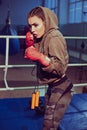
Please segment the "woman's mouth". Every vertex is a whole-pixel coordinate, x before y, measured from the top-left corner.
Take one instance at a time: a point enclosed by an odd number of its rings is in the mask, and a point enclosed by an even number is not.
[[[37,34],[33,34],[34,37],[37,37]]]

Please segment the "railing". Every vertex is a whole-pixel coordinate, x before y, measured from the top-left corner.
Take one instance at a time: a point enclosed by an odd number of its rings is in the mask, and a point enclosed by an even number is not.
[[[18,90],[23,89],[31,89],[35,88],[30,86],[26,87],[27,86],[23,87],[15,87],[17,88],[10,87],[8,86],[7,79],[6,80],[7,76],[8,68],[21,67],[32,67],[37,66],[35,64],[29,65],[24,65],[26,64],[22,65],[17,65],[19,64],[15,65],[9,65],[8,63],[9,55],[8,51],[9,53],[9,39],[14,38],[20,38],[18,39],[22,38],[20,39],[25,39],[25,36],[9,36],[11,35],[7,36],[0,35],[0,38],[6,38],[6,52],[5,61],[5,65],[0,65],[0,68],[5,68],[4,75],[4,79],[5,87],[7,88],[0,88],[0,91],[5,90],[11,90],[20,89]],[[68,64],[68,66],[73,66],[71,67],[76,66],[87,66],[87,63],[78,64],[74,63],[76,64]],[[87,37],[65,37],[65,39],[87,39]],[[87,83],[77,83],[79,84],[74,84],[74,87],[87,86]],[[43,89],[45,87],[43,86],[39,86],[40,89]]]

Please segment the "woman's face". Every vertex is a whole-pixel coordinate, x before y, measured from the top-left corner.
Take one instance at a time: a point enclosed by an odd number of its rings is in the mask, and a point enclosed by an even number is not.
[[[30,17],[28,20],[28,21],[32,34],[35,36],[33,37],[40,38],[44,35],[45,31],[45,25],[41,18],[40,18],[36,16],[32,16],[34,17]]]

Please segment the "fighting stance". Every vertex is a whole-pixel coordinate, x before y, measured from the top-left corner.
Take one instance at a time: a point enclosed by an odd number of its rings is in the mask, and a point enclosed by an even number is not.
[[[58,20],[56,16],[52,11],[47,8],[39,6],[31,10],[28,15],[28,23],[32,34],[34,39],[34,41],[31,39],[30,41],[30,37],[29,33],[27,33],[26,38],[26,43],[28,46],[26,50],[25,51],[25,58],[27,58],[29,59],[37,62],[37,74],[38,82],[41,84],[48,84],[48,89],[46,95],[45,93],[46,105],[44,119],[43,126],[43,130],[57,130],[59,129],[59,125],[62,118],[71,100],[71,90],[72,86],[73,86],[71,82],[67,77],[65,73],[66,73],[68,63],[69,59],[67,51],[66,41],[61,33],[58,29]],[[33,42],[28,42],[31,41]]]

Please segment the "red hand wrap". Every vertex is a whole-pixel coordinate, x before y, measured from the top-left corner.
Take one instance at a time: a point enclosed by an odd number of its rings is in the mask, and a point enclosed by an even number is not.
[[[29,32],[27,32],[26,37],[26,45],[29,47],[33,45],[34,45],[34,40],[33,35]]]
[[[46,56],[39,52],[38,52],[34,46],[31,46],[27,48],[25,52],[25,58],[29,58],[31,60],[36,61],[37,60],[38,61],[45,66],[49,66],[50,62],[50,59]]]

